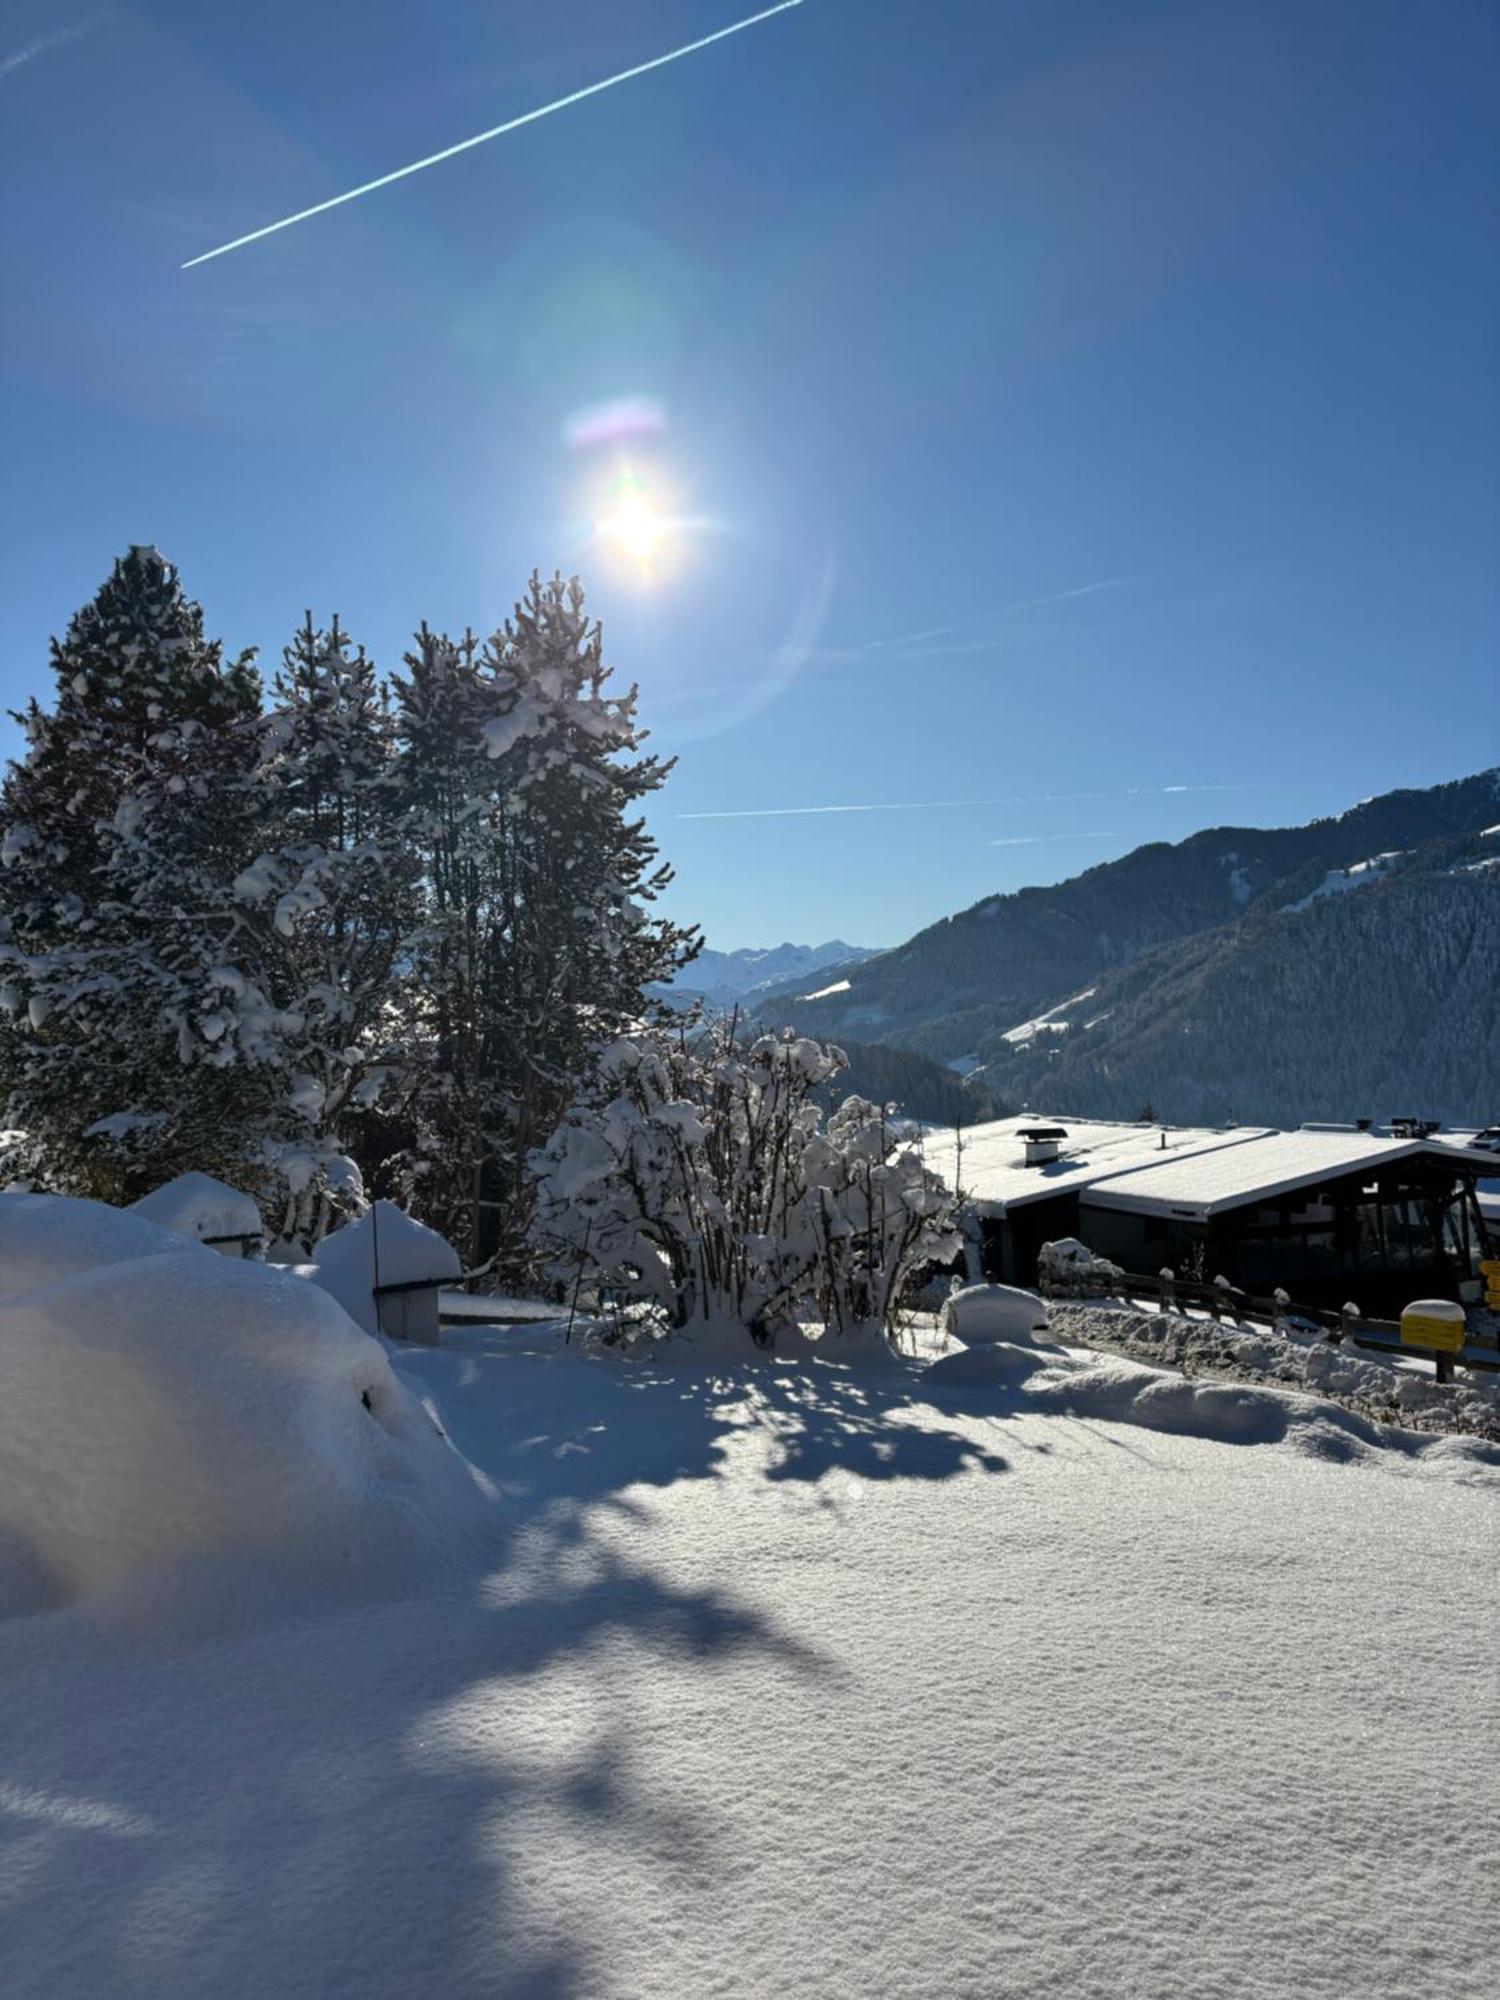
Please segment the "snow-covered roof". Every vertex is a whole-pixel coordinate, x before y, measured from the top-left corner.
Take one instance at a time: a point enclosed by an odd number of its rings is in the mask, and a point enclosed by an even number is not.
[[[975,1207],[991,1216],[1087,1187],[1089,1204],[1155,1214],[1186,1213],[1198,1217],[1314,1184],[1323,1179],[1415,1155],[1445,1156],[1492,1176],[1498,1156],[1466,1147],[1463,1134],[1419,1140],[1346,1128],[1306,1128],[1292,1133],[1250,1126],[1219,1129],[1113,1123],[1065,1116],[1052,1120],[1031,1112],[962,1130],[930,1130],[923,1145],[927,1164],[951,1185],[958,1184]],[[1067,1131],[1057,1161],[1027,1165],[1023,1135],[1044,1125]]]
[[[319,1246],[312,1279],[333,1295],[355,1321],[368,1332],[378,1329],[375,1293],[389,1288],[444,1284],[461,1276],[462,1266],[456,1251],[437,1233],[386,1200],[378,1200],[359,1219],[331,1233]]]
[[[258,1237],[262,1232],[262,1218],[254,1198],[207,1174],[191,1170],[180,1175],[130,1205],[131,1211],[161,1226],[202,1241]]]
[[[1066,1192],[1129,1169],[1241,1146],[1264,1135],[1264,1128],[1176,1128],[1140,1123],[1129,1124],[1065,1117],[1051,1119],[1032,1112],[964,1129],[960,1135],[949,1129],[930,1132],[923,1143],[927,1164],[951,1185],[957,1184],[977,1207],[993,1215]],[[1066,1130],[1057,1161],[1027,1165],[1023,1133],[1040,1127]]]
[[[1151,1214],[1187,1215],[1196,1219],[1316,1185],[1323,1180],[1422,1156],[1484,1167],[1486,1155],[1442,1139],[1414,1140],[1373,1132],[1305,1129],[1298,1131],[1251,1134],[1244,1145],[1206,1150],[1208,1156],[1163,1160],[1102,1179],[1088,1191],[1088,1205]]]

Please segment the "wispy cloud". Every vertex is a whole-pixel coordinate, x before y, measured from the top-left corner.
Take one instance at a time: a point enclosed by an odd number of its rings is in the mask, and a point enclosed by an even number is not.
[[[1102,593],[1134,588],[1145,580],[1141,576],[1105,579],[1031,599],[1020,601],[1004,608],[996,615],[1004,617],[1018,614],[1023,611],[1047,607]]]
[[[1005,796],[978,800],[943,799],[938,801],[845,803],[768,808],[728,809],[679,813],[676,818],[692,821],[792,817],[899,812],[985,809],[1017,805],[1049,804],[1162,796],[1189,793],[1219,793],[1260,789],[1256,786],[1238,783],[1201,785],[1176,784],[1162,787],[1141,787],[1118,790]],[[1117,835],[1089,835],[1047,837],[1113,838]],[[999,841],[991,844],[1023,844]]]
[[[1033,610],[1049,608],[1100,594],[1133,588],[1145,580],[1139,576],[1103,579],[1002,606],[985,616],[905,634],[879,637],[850,647],[819,647],[811,657],[818,664],[902,664],[910,661],[963,656],[1011,648],[1024,642],[1014,634],[996,630],[948,644],[964,633],[975,634],[980,626],[991,626]]]
[[[85,16],[77,22],[36,38],[10,54],[0,58],[0,80],[42,55],[82,40],[90,30],[103,16],[96,12]]]

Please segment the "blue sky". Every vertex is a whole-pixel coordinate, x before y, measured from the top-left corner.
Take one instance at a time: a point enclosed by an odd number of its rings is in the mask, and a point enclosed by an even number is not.
[[[1224,823],[1284,823],[1500,761],[1500,288],[1492,231],[1500,173],[1500,25],[1488,0],[1262,0],[819,0],[344,208],[187,272],[196,253],[756,11],[745,0],[550,0],[548,5],[261,0],[253,9],[159,0],[102,8],[0,0],[0,261],[5,297],[1,692],[13,703],[47,687],[46,644],[130,541],[154,541],[180,564],[214,631],[271,659],[307,607],[342,618],[389,665],[416,624],[496,624],[534,566],[580,571],[658,747],[681,758],[652,820],[679,873],[670,904],[723,947],[829,936],[885,944],[994,890],[1059,879],[1138,844]],[[648,581],[600,544],[594,529],[622,448],[569,446],[569,423],[621,397],[658,406],[662,428],[629,444],[631,472],[680,526]]]

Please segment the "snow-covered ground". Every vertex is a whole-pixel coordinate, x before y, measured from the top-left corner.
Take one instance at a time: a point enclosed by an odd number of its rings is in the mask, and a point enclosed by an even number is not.
[[[816,1359],[724,1370],[587,1352],[552,1329],[462,1327],[435,1349],[392,1354],[395,1375],[495,1487],[481,1535],[420,1576],[394,1566],[383,1593],[308,1590],[224,1630],[174,1620],[121,1635],[85,1590],[68,1609],[0,1621],[0,1984],[6,1995],[543,1996],[1055,1996],[1055,2000],[1480,1996],[1492,1979],[1500,1452],[1442,1437],[1385,1447],[1371,1428],[1308,1398],[1004,1345],[855,1369]],[[322,1407],[339,1368],[316,1376],[317,1444],[351,1450]],[[244,1287],[239,1268],[220,1261],[193,1282]],[[350,1330],[344,1369],[377,1348]]]

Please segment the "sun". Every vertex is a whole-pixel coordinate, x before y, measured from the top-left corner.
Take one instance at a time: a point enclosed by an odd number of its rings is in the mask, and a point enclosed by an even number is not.
[[[598,533],[620,553],[643,567],[649,566],[663,550],[670,537],[673,524],[636,480],[623,483],[614,497],[609,509],[598,523]]]

